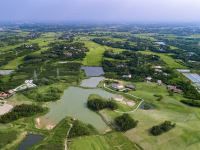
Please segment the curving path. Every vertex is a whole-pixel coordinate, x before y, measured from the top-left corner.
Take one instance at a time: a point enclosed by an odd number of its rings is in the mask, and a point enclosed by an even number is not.
[[[137,107],[130,111],[125,112],[121,111],[115,110],[115,112],[122,113],[132,113],[136,111],[144,101],[145,100],[141,98],[134,95],[127,93],[123,93],[126,95],[130,96],[134,98],[140,99],[141,101],[138,105]],[[105,82],[103,87],[108,90],[112,92],[116,92],[115,93],[117,92],[107,87],[106,86]]]
[[[73,125],[74,124],[70,124],[70,127],[67,133],[65,141],[65,150],[68,150],[68,148],[67,144],[68,140],[67,139],[71,129],[72,129]]]

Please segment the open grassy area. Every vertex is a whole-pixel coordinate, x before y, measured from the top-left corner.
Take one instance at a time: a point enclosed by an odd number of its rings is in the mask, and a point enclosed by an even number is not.
[[[182,95],[176,94],[170,97],[165,86],[159,86],[155,83],[135,83],[137,91],[132,91],[131,93],[142,98],[144,98],[145,102],[152,104],[154,108],[149,110],[145,110],[139,109],[135,112],[130,114],[133,118],[139,121],[138,126],[134,129],[128,131],[124,134],[131,140],[141,146],[145,150],[174,150],[172,149],[180,150],[184,149],[189,150],[195,150],[200,149],[200,131],[199,127],[200,115],[200,110],[197,108],[192,108],[183,104],[178,100],[184,99]],[[166,120],[176,123],[176,127],[170,131],[159,136],[153,136],[149,134],[149,129],[153,126],[161,123]],[[119,115],[111,111],[104,111],[108,116],[107,118],[111,117],[112,118],[117,117],[115,116]],[[158,102],[157,97],[153,96],[156,94],[164,97]]]
[[[89,51],[83,61],[83,65],[88,66],[101,66],[103,54],[105,50],[105,47],[95,43],[91,41],[86,41],[84,42],[86,46],[89,50]]]
[[[92,41],[91,41],[87,38],[82,38],[81,41],[85,43],[86,47],[90,50],[89,51],[84,59],[82,63],[84,64],[82,65],[89,66],[102,66],[102,63],[103,55],[105,51],[105,50],[110,49],[111,49],[115,52],[120,52],[124,50],[121,49],[113,48],[105,46],[100,45]]]
[[[4,148],[4,146],[11,143],[15,140],[17,139],[17,133],[18,135],[17,131],[13,130],[14,131],[11,130],[9,131],[0,131],[0,138],[1,136],[0,141],[0,149]]]
[[[141,51],[142,54],[151,55],[156,55],[160,57],[168,66],[169,67],[175,69],[177,69],[182,68],[180,69],[185,68],[187,68],[179,62],[174,59],[170,56],[166,54],[152,52],[150,51]]]
[[[135,144],[131,142],[125,137],[120,133],[108,133],[110,134],[102,135],[97,135],[81,137],[73,139],[72,138],[72,142],[70,144],[70,150],[106,150],[136,150],[138,149],[136,145]]]

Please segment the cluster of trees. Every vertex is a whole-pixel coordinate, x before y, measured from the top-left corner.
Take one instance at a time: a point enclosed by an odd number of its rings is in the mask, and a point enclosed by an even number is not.
[[[154,126],[150,129],[150,133],[155,136],[161,135],[162,134],[170,130],[176,126],[175,124],[170,122],[171,121],[166,121],[162,123],[162,124]]]
[[[166,45],[156,44],[156,43],[149,40],[140,38],[133,36],[130,37],[126,39],[128,40],[124,41],[113,41],[109,39],[105,38],[94,38],[93,41],[99,44],[109,46],[115,48],[119,48],[129,50],[137,51],[146,50],[150,50],[154,52],[166,53],[170,51],[170,46]]]
[[[136,45],[131,44],[131,42],[125,41],[126,42],[122,41],[112,41],[108,39],[104,38],[94,38],[93,41],[99,44],[115,48],[119,48],[124,49],[136,51],[140,50],[144,50],[147,48],[143,47]]]
[[[37,92],[39,91],[36,89],[29,91],[25,91],[23,92],[25,96],[26,96],[31,99],[35,100],[39,102],[44,102],[55,101],[59,99],[60,99],[61,93],[62,95],[62,90],[58,89],[60,88],[53,87],[49,87],[47,91],[43,92],[39,93],[41,92]]]
[[[191,86],[191,83],[187,81],[184,81],[184,79],[176,78],[175,78],[171,80],[170,79],[169,84],[175,85],[182,90],[183,90],[184,95],[183,95],[185,98],[199,100],[200,98],[200,94],[192,84]]]
[[[23,104],[21,105],[15,106],[11,111],[6,114],[5,114],[1,116],[0,117],[0,123],[5,123],[3,124],[7,123],[17,120],[24,117],[29,117],[37,114],[38,113],[42,113],[46,110],[42,107],[37,105],[31,105]]]
[[[52,43],[48,46],[50,46],[50,49],[46,52],[45,53],[47,56],[49,58],[63,60],[69,60],[82,59],[86,56],[86,52],[89,50],[85,47],[84,43],[76,42],[54,42],[56,43]]]
[[[198,100],[181,100],[181,102],[187,105],[194,107],[200,107],[200,101]]]
[[[88,99],[87,104],[88,108],[94,111],[98,111],[106,108],[113,110],[117,109],[118,107],[117,103],[115,101],[111,100],[108,100],[110,101],[104,99],[98,95],[90,95]]]
[[[93,134],[97,133],[96,129],[91,125],[89,124],[85,124],[77,120],[76,119],[73,123],[73,125],[72,129],[71,129],[69,134],[69,138],[72,138],[80,136],[84,136]]]
[[[138,53],[130,51],[125,51],[121,53],[113,53],[113,51],[107,50],[104,55],[107,58],[114,58],[112,59],[104,59],[102,64],[107,77],[112,78],[122,79],[123,77],[121,76],[125,75],[130,74],[132,75],[132,79],[126,79],[129,80],[142,81],[148,76],[154,76],[155,71],[154,70],[152,67],[153,65],[162,64],[164,64],[163,63],[158,56],[150,55],[145,55]]]
[[[128,130],[136,127],[138,123],[138,121],[135,121],[132,117],[131,119],[130,115],[126,114],[124,114],[120,116],[115,118],[114,122],[120,131],[127,131]]]

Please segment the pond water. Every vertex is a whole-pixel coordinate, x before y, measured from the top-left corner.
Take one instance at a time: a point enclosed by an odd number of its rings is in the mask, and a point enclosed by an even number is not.
[[[28,134],[26,137],[19,146],[18,150],[26,150],[36,144],[43,140],[44,137],[42,135],[32,134]]]
[[[81,69],[85,71],[87,77],[92,77],[104,75],[104,72],[102,67],[92,67],[82,66]]]
[[[44,125],[43,127],[48,127],[49,123],[53,126],[67,116],[70,116],[80,120],[86,123],[93,125],[97,130],[101,132],[105,131],[108,127],[98,114],[88,109],[86,105],[87,101],[88,98],[90,94],[97,94],[105,98],[110,98],[114,95],[101,89],[85,89],[77,87],[70,87],[64,91],[64,95],[62,97],[60,101],[50,103],[46,106],[50,108],[48,113],[40,118],[40,123]]]
[[[92,78],[86,79],[82,81],[80,86],[82,87],[86,87],[93,88],[98,87],[96,86],[100,83],[99,82],[105,79],[104,77],[90,77]]]
[[[0,70],[0,75],[7,75],[11,74],[14,70]]]

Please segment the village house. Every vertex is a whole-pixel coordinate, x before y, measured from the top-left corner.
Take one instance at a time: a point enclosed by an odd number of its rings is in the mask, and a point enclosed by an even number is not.
[[[151,82],[152,81],[152,77],[147,77],[146,80],[147,82]]]
[[[112,83],[112,88],[116,89],[117,90],[123,90],[124,89],[124,85],[120,83]]]
[[[162,69],[162,66],[153,66],[154,69]]]
[[[168,85],[167,88],[168,90],[173,92],[176,93],[180,93],[178,94],[182,93],[182,90],[178,88],[177,87],[172,85]]]
[[[136,90],[136,87],[135,86],[131,84],[128,84],[124,86],[126,87],[126,88],[130,90]]]
[[[4,92],[0,92],[0,99],[2,100],[8,98],[9,94]]]
[[[162,80],[157,80],[157,84],[160,85],[162,85]]]
[[[130,74],[126,75],[121,76],[124,78],[132,78],[132,75]]]

